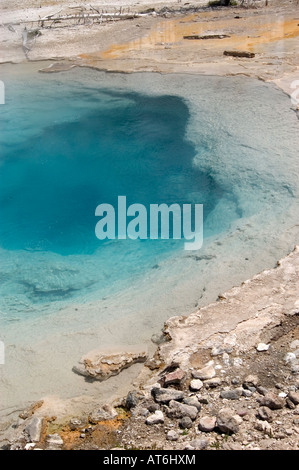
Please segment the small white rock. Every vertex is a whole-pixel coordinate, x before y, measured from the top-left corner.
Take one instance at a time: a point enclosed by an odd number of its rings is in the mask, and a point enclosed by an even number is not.
[[[295,349],[299,348],[299,340],[294,340],[290,345],[290,347],[291,349]]]
[[[150,425],[155,424],[160,424],[164,423],[164,416],[162,412],[163,411],[157,410],[156,409],[155,413],[151,414],[146,420],[146,424]]]
[[[296,359],[296,355],[294,353],[290,352],[288,352],[284,358],[284,360],[286,363],[290,363],[295,361]]]
[[[269,343],[268,345],[264,343],[259,343],[256,348],[258,352],[267,351],[269,349],[270,345]]]
[[[63,441],[59,434],[57,433],[53,433],[55,434],[49,434],[46,439],[48,443],[48,444],[53,445],[58,445],[56,446],[63,445]]]
[[[238,367],[242,365],[243,363],[242,359],[240,358],[234,358],[233,361],[233,365],[236,367]]]
[[[25,450],[29,450],[35,447],[36,444],[34,443],[27,443],[25,446]]]
[[[171,430],[167,433],[166,439],[172,441],[177,441],[179,437],[177,433],[175,432],[177,431]]]
[[[192,381],[191,379],[190,385],[190,389],[193,391],[199,391],[203,386],[203,382],[199,379],[193,379]]]
[[[229,366],[230,362],[230,358],[228,354],[229,353],[224,352],[222,356],[223,362],[225,366]]]
[[[287,397],[287,393],[283,392],[280,392],[278,396],[282,398],[286,398]]]

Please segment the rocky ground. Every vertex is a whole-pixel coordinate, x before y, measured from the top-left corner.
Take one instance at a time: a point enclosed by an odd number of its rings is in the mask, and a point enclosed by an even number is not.
[[[160,343],[154,356],[148,359],[140,376],[139,385],[120,401],[89,410],[81,416],[69,416],[61,420],[45,414],[42,401],[35,403],[28,409],[22,412],[10,431],[2,448],[14,450],[98,449],[151,450],[261,450],[299,450],[299,302],[298,295],[299,251],[297,247],[290,255],[279,262],[277,268],[261,273],[251,280],[221,296],[217,302],[201,309],[194,316],[170,318],[161,338],[152,338],[156,342]],[[95,379],[95,367],[103,380],[103,369],[108,378],[120,362],[119,372],[133,357],[98,357],[93,353],[85,363],[83,374]],[[224,317],[216,318],[220,311],[224,312],[228,307],[237,306],[244,317],[228,325]],[[217,333],[211,331],[202,337],[201,326],[210,310],[214,311],[214,321],[218,320]],[[181,329],[173,326],[175,322],[181,323]],[[262,296],[268,299],[268,306],[263,301]],[[194,333],[191,339],[189,331],[190,327]],[[262,302],[259,309],[256,302]]]
[[[229,350],[211,358],[203,368],[190,371],[185,371],[171,364],[161,372],[158,382],[146,390],[133,390],[116,408],[107,405],[97,410],[93,410],[88,416],[74,417],[62,425],[55,425],[55,417],[47,417],[35,416],[35,412],[43,402],[34,404],[31,410],[24,411],[20,416],[15,439],[4,447],[14,450],[21,449],[112,449],[119,448],[135,450],[148,449],[205,450],[257,450],[261,449],[274,450],[299,450],[299,318],[298,313],[286,318],[268,344],[261,343],[255,348],[237,357]]]

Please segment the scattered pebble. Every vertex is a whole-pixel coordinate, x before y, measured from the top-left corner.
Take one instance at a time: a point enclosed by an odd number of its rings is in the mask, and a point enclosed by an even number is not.
[[[263,343],[259,343],[256,348],[258,352],[267,351],[269,349],[270,345],[268,344]]]

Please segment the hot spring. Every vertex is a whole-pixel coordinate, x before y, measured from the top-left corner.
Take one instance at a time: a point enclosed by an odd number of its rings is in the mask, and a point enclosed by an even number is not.
[[[94,348],[129,347],[142,344],[151,348],[150,336],[162,329],[164,321],[170,316],[190,313],[199,305],[215,300],[220,292],[275,264],[276,260],[293,249],[298,232],[298,121],[288,96],[270,84],[242,77],[223,78],[186,75],[134,74],[130,75],[112,74],[77,68],[57,74],[38,74],[39,65],[1,66],[1,78],[5,85],[5,104],[0,106],[1,129],[0,144],[0,337],[5,346],[5,364],[0,366],[2,411],[53,393],[65,398],[86,394],[112,394],[125,385],[117,379],[109,384],[89,384],[72,372],[72,367],[83,354]],[[146,236],[135,240],[118,238],[99,240],[95,233],[97,218],[94,211],[100,203],[116,207],[119,196],[125,196],[128,204],[138,204],[148,207],[152,204],[203,204],[203,247],[198,251],[185,251],[183,239],[151,239],[148,226]]]

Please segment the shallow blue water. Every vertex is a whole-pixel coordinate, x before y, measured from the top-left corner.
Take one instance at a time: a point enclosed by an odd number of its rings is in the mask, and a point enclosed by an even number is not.
[[[11,79],[8,86],[6,105],[1,109],[0,224],[1,267],[0,272],[0,309],[7,318],[49,310],[54,302],[83,301],[90,298],[100,298],[134,281],[134,276],[139,276],[147,270],[157,266],[158,262],[183,248],[181,240],[129,240],[101,241],[95,237],[95,208],[103,202],[117,207],[117,196],[127,196],[127,205],[140,202],[147,208],[153,203],[204,204],[204,221],[221,198],[234,198],[229,192],[220,187],[208,172],[204,173],[194,166],[195,149],[186,139],[186,127],[190,117],[188,107],[180,97],[166,95],[157,97],[134,93],[125,93],[112,89],[73,87],[59,79],[45,86],[43,77],[37,75],[30,87],[20,81]],[[210,227],[208,236],[223,229],[220,221]]]

